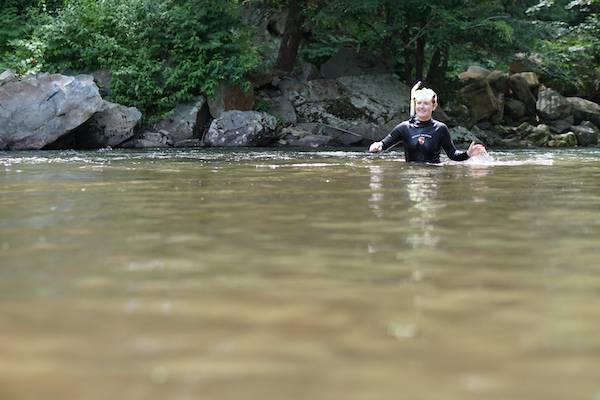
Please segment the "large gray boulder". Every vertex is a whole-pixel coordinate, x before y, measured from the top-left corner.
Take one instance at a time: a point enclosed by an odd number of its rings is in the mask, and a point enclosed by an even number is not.
[[[598,144],[598,139],[600,135],[600,130],[593,124],[589,121],[584,121],[579,125],[575,125],[571,126],[571,131],[576,135],[578,144],[580,146],[592,146]]]
[[[508,84],[513,94],[516,99],[521,101],[525,104],[526,108],[528,114],[532,115],[536,115],[536,99],[531,91],[530,82],[524,75],[520,74],[514,74],[509,76],[508,80]]]
[[[488,82],[481,83],[483,84],[469,85],[464,87],[460,92],[460,96],[466,100],[470,113],[470,117],[467,121],[463,121],[462,124],[468,128],[472,127],[479,121],[489,117],[498,112],[503,105],[498,105],[499,101]]]
[[[571,114],[572,107],[568,100],[562,95],[551,88],[547,88],[539,93],[539,96],[537,100],[537,108],[540,117],[545,120],[552,120],[563,119],[567,117]]]
[[[163,120],[159,121],[155,127],[156,131],[165,133],[169,142],[175,144],[193,139],[199,139],[204,131],[208,128],[211,118],[206,98],[202,96],[197,96],[191,103],[179,104],[175,107],[172,114]]]
[[[26,76],[20,81],[14,81],[0,86],[0,139],[6,148],[13,150],[32,150],[41,149],[53,143],[79,127],[93,115],[102,109],[103,101],[91,75],[81,75],[74,77],[55,74],[44,74],[37,76]]]
[[[396,124],[408,118],[409,108],[410,88],[400,82],[390,74],[372,74],[357,76],[346,76],[335,79],[323,79],[306,82],[299,82],[286,86],[283,92],[286,97],[294,106],[299,122],[318,123],[320,131],[315,133],[340,136],[336,140],[342,144],[346,145],[363,140],[378,140],[385,136]]]
[[[0,74],[0,86],[4,84],[18,80],[15,74],[11,69],[8,69],[4,71],[4,72]]]
[[[219,118],[213,120],[209,129],[205,136],[204,142],[206,146],[217,147],[250,147],[265,146],[272,143],[276,138],[276,133],[277,123],[276,118],[268,114],[255,111],[243,111],[234,110],[223,112]]]
[[[600,104],[578,97],[567,97],[566,100],[570,104],[572,109],[572,113],[575,119],[581,121],[589,121],[598,127],[600,127]]]
[[[85,123],[75,130],[73,139],[75,148],[88,149],[96,149],[108,147],[116,147],[127,140],[134,136],[142,116],[141,112],[136,107],[128,107],[104,100],[102,104],[102,108],[89,119]]]

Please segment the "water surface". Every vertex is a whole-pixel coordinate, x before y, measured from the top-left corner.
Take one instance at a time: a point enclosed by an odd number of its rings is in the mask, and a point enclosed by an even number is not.
[[[524,400],[600,399],[600,245],[600,149],[495,151],[467,162],[429,166],[404,163],[401,151],[374,155],[362,151],[214,150],[191,150],[0,153],[0,395],[0,399],[89,400],[114,398],[131,400],[176,399],[299,399]]]

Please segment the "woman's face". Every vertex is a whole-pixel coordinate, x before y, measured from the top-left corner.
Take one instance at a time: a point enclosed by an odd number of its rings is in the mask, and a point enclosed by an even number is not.
[[[432,113],[436,108],[438,104],[434,104],[432,99],[425,97],[417,97],[416,100],[415,109],[417,118],[422,121],[427,121],[432,118]]]

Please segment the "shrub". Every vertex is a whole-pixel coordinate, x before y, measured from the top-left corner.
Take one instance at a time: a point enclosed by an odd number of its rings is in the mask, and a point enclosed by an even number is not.
[[[68,0],[65,5],[48,23],[41,26],[38,33],[45,46],[45,60],[58,68],[89,72],[104,68],[110,70],[113,76],[107,96],[109,100],[138,108],[146,115],[160,116],[178,102],[189,100],[195,94],[201,93],[211,97],[220,79],[226,79],[247,88],[246,74],[259,62],[257,53],[250,41],[250,29],[240,21],[237,3],[224,0],[203,1],[199,4],[193,1],[170,0]]]

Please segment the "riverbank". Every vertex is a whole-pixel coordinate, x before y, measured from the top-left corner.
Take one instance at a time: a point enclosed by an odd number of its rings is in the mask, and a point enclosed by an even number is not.
[[[177,105],[169,117],[150,126],[143,125],[146,117],[134,108],[108,102],[101,98],[97,83],[98,78],[93,75],[68,76],[43,74],[19,79],[8,71],[3,74],[0,89],[0,101],[3,105],[0,115],[0,148],[5,150],[40,149],[152,148],[213,146],[220,147],[289,147],[366,146],[383,137],[397,124],[409,117],[410,88],[396,79],[393,74],[380,70],[361,70],[359,61],[365,57],[350,50],[337,54],[319,70],[307,63],[295,74],[285,74],[275,70],[266,70],[254,79],[254,87],[247,93],[234,86],[223,83],[212,101],[198,95],[192,103]],[[462,87],[453,99],[440,99],[441,105],[434,114],[435,118],[447,124],[457,146],[464,146],[473,141],[481,142],[490,148],[557,147],[596,147],[600,136],[600,105],[579,97],[566,97],[546,85],[532,72],[505,73],[473,67],[460,76]],[[353,75],[342,74],[342,67],[353,63]]]

